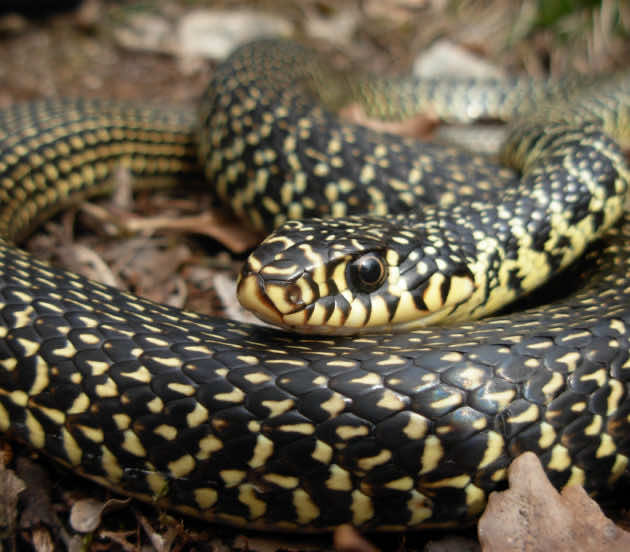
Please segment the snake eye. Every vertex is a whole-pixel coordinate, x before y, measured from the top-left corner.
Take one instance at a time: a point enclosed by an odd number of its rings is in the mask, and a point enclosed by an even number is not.
[[[369,253],[352,262],[349,267],[353,282],[360,290],[367,293],[372,291],[379,287],[384,281],[387,275],[387,270],[384,262],[380,257],[373,253]]]

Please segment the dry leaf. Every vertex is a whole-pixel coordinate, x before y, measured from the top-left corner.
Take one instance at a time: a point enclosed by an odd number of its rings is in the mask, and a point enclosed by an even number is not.
[[[86,498],[75,501],[72,506],[70,514],[70,525],[76,531],[82,533],[87,533],[95,531],[100,525],[104,514],[117,510],[129,504],[131,499],[110,499],[104,502],[93,498]]]
[[[178,528],[175,526],[170,526],[163,532],[159,532],[154,529],[149,521],[143,516],[137,513],[137,518],[140,524],[149,538],[156,552],[171,552],[175,540],[178,534]]]
[[[137,535],[137,531],[100,531],[100,537],[104,539],[108,539],[120,546],[120,549],[126,552],[137,552],[138,546],[133,541]]]
[[[254,232],[241,222],[235,221],[233,217],[228,217],[217,209],[210,209],[200,214],[171,216],[167,215],[147,216],[140,216],[130,212],[111,205],[106,207],[92,203],[86,203],[81,206],[81,210],[87,213],[105,225],[112,225],[122,234],[134,234],[138,233],[151,234],[160,231],[168,230],[205,235],[217,240],[230,250],[236,253],[242,253],[253,247],[262,240],[262,236],[258,233]]]
[[[620,552],[630,550],[630,534],[623,531],[603,515],[601,509],[586,493],[582,487],[576,486],[565,488],[560,494],[549,482],[537,456],[531,452],[522,454],[511,465],[508,473],[510,489],[502,492],[491,493],[488,505],[478,524],[478,535],[484,552],[528,552],[552,550],[556,552],[596,552],[604,550],[608,552]]]
[[[362,537],[354,528],[348,525],[342,525],[336,529],[333,537],[335,548],[338,552],[379,552],[379,550]]]
[[[23,509],[20,518],[20,527],[24,529],[30,528],[42,524],[56,528],[61,526],[57,515],[51,500],[51,486],[48,474],[42,466],[26,458],[20,457],[17,461],[17,473],[25,482],[26,488],[22,496]]]
[[[0,469],[0,494],[2,498],[0,501],[0,529],[2,533],[8,535],[12,534],[15,530],[17,518],[17,509],[18,497],[26,488],[25,482],[16,475],[14,471],[1,466]]]
[[[33,529],[32,536],[32,541],[33,547],[36,552],[54,552],[55,546],[49,530],[43,526],[38,526]]]

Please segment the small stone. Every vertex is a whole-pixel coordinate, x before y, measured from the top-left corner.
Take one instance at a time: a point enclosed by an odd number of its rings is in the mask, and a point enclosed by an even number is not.
[[[177,55],[184,56],[198,56],[206,58],[223,59],[238,46],[257,38],[291,35],[294,26],[288,21],[277,15],[269,15],[254,11],[244,10],[233,11],[209,10],[195,10],[182,17],[176,27],[175,36]]]
[[[449,75],[461,77],[477,77],[481,78],[492,77],[501,77],[505,74],[497,67],[448,40],[439,40],[417,57],[413,65],[413,73],[418,76],[427,77]]]
[[[173,49],[168,39],[172,36],[172,26],[167,19],[159,15],[148,13],[137,13],[127,19],[125,25],[119,27],[114,30],[114,35],[119,43],[123,46],[131,50],[137,50],[161,52],[167,52]]]

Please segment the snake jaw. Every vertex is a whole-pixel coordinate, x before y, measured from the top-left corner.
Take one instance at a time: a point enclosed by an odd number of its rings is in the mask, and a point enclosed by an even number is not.
[[[242,306],[251,311],[263,321],[277,326],[293,328],[293,324],[287,324],[287,317],[293,315],[302,316],[297,325],[308,325],[308,318],[305,309],[318,298],[317,291],[313,289],[313,285],[303,277],[296,278],[292,272],[296,265],[291,265],[288,270],[284,268],[286,263],[273,263],[257,269],[253,266],[257,263],[249,262],[242,271],[237,284],[237,297]],[[299,269],[295,274],[300,274]]]
[[[240,275],[237,284],[237,297],[242,306],[254,313],[264,322],[279,326],[283,325],[282,316],[280,312],[266,294],[263,282],[259,275],[252,273]]]

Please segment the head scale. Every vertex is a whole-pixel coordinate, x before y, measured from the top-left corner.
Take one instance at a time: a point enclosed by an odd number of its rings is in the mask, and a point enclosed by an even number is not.
[[[404,226],[404,216],[393,219],[378,217],[349,217],[342,219],[316,219],[286,222],[270,235],[248,259],[239,279],[238,296],[241,303],[267,322],[304,333],[335,333],[346,334],[374,331],[410,329],[439,321],[473,293],[475,287],[474,280],[464,260],[429,229],[420,225]]]

